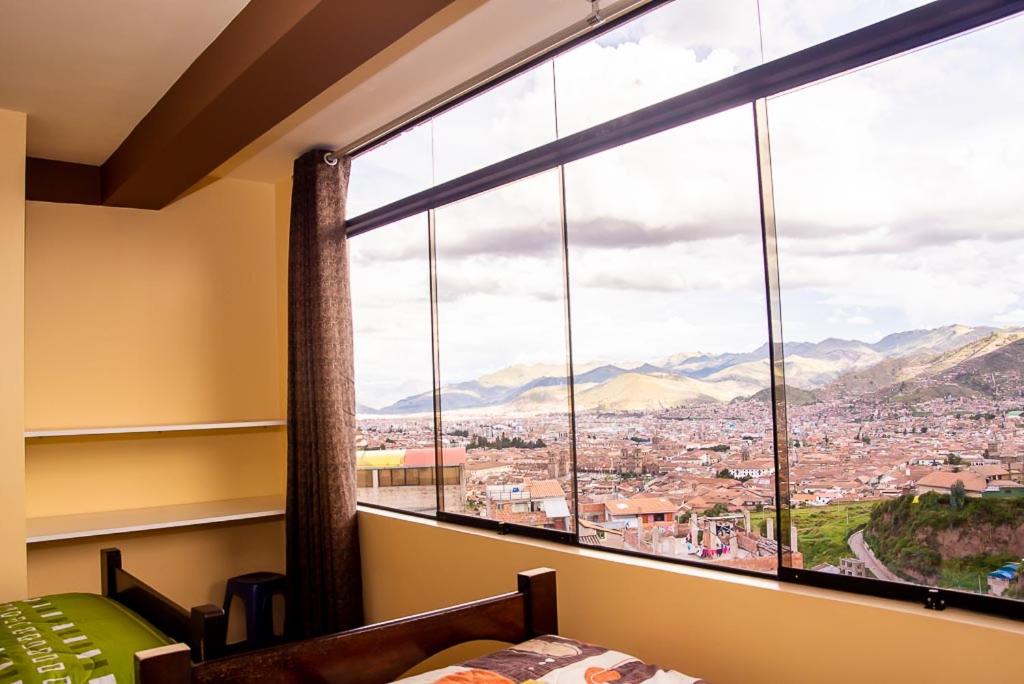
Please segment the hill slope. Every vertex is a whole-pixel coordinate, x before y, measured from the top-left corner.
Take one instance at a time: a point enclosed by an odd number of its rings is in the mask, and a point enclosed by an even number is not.
[[[992,570],[1008,560],[1024,558],[1024,497],[1010,498],[968,498],[963,509],[957,510],[950,506],[949,497],[929,493],[921,496],[916,505],[911,494],[880,503],[873,511],[865,531],[865,539],[878,557],[889,569],[906,578],[928,584],[940,584],[951,568],[969,564],[983,570]]]

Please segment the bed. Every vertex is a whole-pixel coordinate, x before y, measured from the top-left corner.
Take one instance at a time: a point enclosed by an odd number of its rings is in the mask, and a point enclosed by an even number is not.
[[[193,659],[197,661],[222,653],[226,632],[224,610],[212,605],[199,606],[188,612],[122,568],[120,550],[111,548],[101,551],[101,595],[81,593],[48,595],[0,604],[0,682],[7,684],[130,684],[157,684],[188,679]]]
[[[375,684],[399,680],[407,684],[505,684],[525,682],[599,684],[697,684],[700,680],[659,668],[622,653],[558,636],[555,570],[543,568],[519,573],[517,591],[438,610],[322,637],[282,645],[194,665],[189,678],[181,679],[180,684],[222,684],[257,682],[271,684],[318,683]],[[429,657],[448,648],[472,640],[496,640],[516,645],[473,660],[401,680],[402,675]]]

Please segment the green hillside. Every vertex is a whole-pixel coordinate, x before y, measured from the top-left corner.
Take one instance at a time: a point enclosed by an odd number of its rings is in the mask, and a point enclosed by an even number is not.
[[[829,563],[838,566],[840,559],[853,556],[847,542],[849,536],[867,524],[871,511],[877,503],[873,501],[794,509],[790,513],[792,522],[796,524],[798,535],[798,550],[804,554],[804,568],[810,568],[823,563]],[[774,518],[774,511],[765,511],[751,514],[752,527],[763,535],[766,529],[765,516]]]
[[[949,496],[929,493],[920,496],[917,504],[911,494],[883,502],[872,512],[865,531],[865,539],[879,559],[894,572],[912,581],[978,591],[984,574],[1009,561],[1020,560],[1024,553],[1024,536],[1019,531],[1024,528],[1024,497],[1004,498],[966,498],[961,509],[952,505]]]

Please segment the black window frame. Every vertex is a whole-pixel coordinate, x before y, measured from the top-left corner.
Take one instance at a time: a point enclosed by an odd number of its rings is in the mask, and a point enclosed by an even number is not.
[[[1024,0],[936,0],[918,7],[561,138],[351,218],[344,225],[350,238],[427,211],[430,236],[431,295],[434,360],[434,401],[437,507],[436,514],[417,513],[366,502],[359,505],[438,521],[678,565],[911,602],[936,610],[955,607],[1024,621],[1024,601],[922,585],[831,574],[789,567],[784,561],[789,534],[788,478],[789,474],[783,344],[775,235],[775,225],[766,101],[772,96],[872,64],[963,34],[1024,12]],[[740,106],[750,106],[753,120],[761,214],[768,327],[776,491],[775,506],[780,536],[778,567],[774,574],[717,565],[624,549],[598,547],[580,542],[578,522],[574,533],[519,525],[443,510],[444,480],[442,473],[437,346],[435,256],[433,248],[434,209],[552,169],[564,169],[565,164]],[[353,153],[365,152],[443,112],[644,13],[675,0],[653,0],[643,6],[531,60],[476,89],[419,116]],[[575,451],[575,411],[571,415],[574,484],[576,476]]]

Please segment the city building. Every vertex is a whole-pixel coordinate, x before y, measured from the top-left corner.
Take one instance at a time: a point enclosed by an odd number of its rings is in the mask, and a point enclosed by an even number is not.
[[[362,502],[417,512],[436,512],[437,500],[435,450],[427,448],[413,449],[392,449],[356,452],[357,495]],[[446,510],[453,512],[464,511],[466,450],[462,448],[443,448],[442,482]]]

